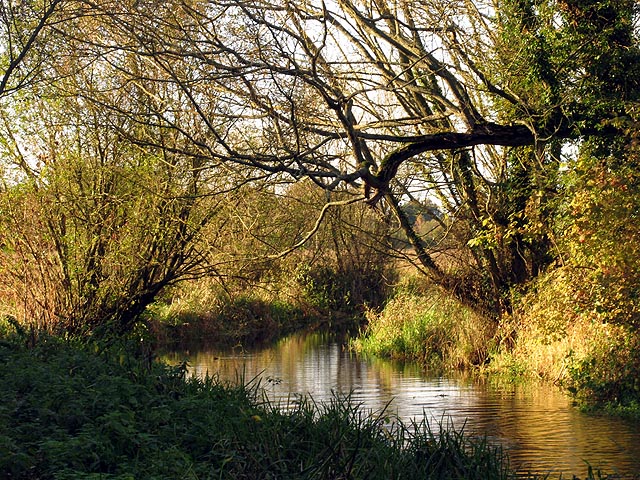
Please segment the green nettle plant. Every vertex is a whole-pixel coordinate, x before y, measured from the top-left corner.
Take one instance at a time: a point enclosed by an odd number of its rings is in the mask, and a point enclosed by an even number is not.
[[[398,421],[388,427],[391,415],[386,412],[367,413],[347,397],[337,396],[324,405],[307,398],[294,402],[285,411],[262,397],[259,383],[239,385],[225,384],[213,378],[186,378],[186,364],[172,367],[156,363],[149,365],[132,357],[125,342],[107,349],[91,345],[46,338],[33,349],[25,349],[23,339],[5,339],[0,344],[0,379],[6,399],[0,405],[0,472],[10,478],[24,480],[35,478],[79,479],[94,478],[117,479],[131,478],[238,479],[278,478],[289,479],[460,479],[510,479],[508,460],[499,447],[489,444],[486,439],[457,431],[445,424],[433,428],[424,421],[407,424]]]

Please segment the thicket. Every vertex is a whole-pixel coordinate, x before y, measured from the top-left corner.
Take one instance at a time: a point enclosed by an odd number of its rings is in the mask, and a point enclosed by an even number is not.
[[[251,230],[239,226],[226,236],[225,252],[229,261],[216,270],[217,274],[177,285],[165,290],[149,308],[144,316],[161,338],[248,344],[270,340],[302,327],[313,328],[320,325],[346,328],[363,320],[366,310],[380,308],[391,291],[399,273],[394,269],[392,239],[379,213],[361,203],[338,204],[351,198],[343,192],[333,192],[329,199],[338,203],[322,214],[328,195],[306,182],[282,186],[281,192],[248,189],[231,211],[234,219],[252,218]],[[289,248],[297,239],[307,239],[296,248]],[[324,221],[318,225],[315,220],[322,215]]]
[[[515,369],[559,382],[583,402],[637,413],[640,391],[637,373],[640,367],[640,355],[638,330],[640,315],[640,265],[637,254],[638,224],[636,220],[640,212],[640,179],[638,175],[638,153],[634,130],[629,130],[629,139],[616,151],[605,155],[597,144],[586,149],[563,181],[565,190],[557,219],[558,247],[562,265],[548,272],[531,285],[512,318],[514,349],[496,357],[494,369],[499,371],[506,355],[511,355],[513,362],[506,360],[507,365],[518,365]]]
[[[630,125],[627,140],[617,143],[584,144],[581,154],[559,178],[561,193],[554,206],[553,238],[557,264],[549,267],[534,281],[511,290],[513,310],[495,322],[470,311],[450,297],[442,299],[438,293],[403,289],[380,311],[369,315],[370,322],[362,338],[355,342],[357,349],[387,356],[416,359],[433,368],[459,366],[493,374],[517,378],[541,379],[555,383],[569,392],[586,408],[596,407],[620,414],[637,416],[640,403],[640,347],[638,331],[640,315],[640,266],[637,253],[637,240],[640,233],[637,220],[640,210],[640,181],[638,173],[637,129]]]
[[[640,183],[638,163],[637,127],[626,119],[627,139],[602,142],[585,142],[578,157],[572,160],[559,177],[550,228],[556,264],[548,267],[533,281],[510,290],[512,310],[495,322],[477,313],[473,313],[450,297],[442,299],[439,293],[403,287],[380,311],[369,314],[369,324],[362,337],[355,342],[356,348],[385,356],[415,359],[432,368],[460,366],[487,373],[515,378],[541,379],[555,383],[570,393],[583,407],[603,409],[619,414],[637,416],[640,403],[640,385],[637,380],[640,369],[640,348],[638,331],[640,315],[640,266],[637,253],[637,240],[640,233],[637,220],[640,213]]]

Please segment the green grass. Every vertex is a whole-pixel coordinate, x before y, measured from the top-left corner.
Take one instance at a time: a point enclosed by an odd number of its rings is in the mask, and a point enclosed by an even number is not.
[[[336,397],[326,404],[317,404],[309,399],[300,400],[288,409],[281,409],[262,398],[257,382],[241,385],[224,384],[213,379],[198,380],[186,378],[184,366],[173,367],[136,361],[121,348],[101,349],[44,337],[34,347],[28,348],[16,340],[3,340],[0,344],[0,387],[4,396],[0,406],[0,477],[15,479],[216,479],[220,478],[237,479],[395,479],[501,479],[510,477],[507,464],[499,449],[488,445],[483,439],[469,437],[443,426],[433,430],[424,422],[408,425],[397,422],[392,428],[383,428],[389,419],[382,411],[378,415],[365,412],[347,398]]]
[[[401,291],[387,303],[381,312],[369,314],[367,328],[360,337],[352,341],[351,347],[358,352],[377,356],[418,362],[432,369],[457,370],[471,368],[481,364],[488,358],[488,348],[496,327],[487,319],[465,307],[455,300],[435,290],[426,294],[407,291]]]

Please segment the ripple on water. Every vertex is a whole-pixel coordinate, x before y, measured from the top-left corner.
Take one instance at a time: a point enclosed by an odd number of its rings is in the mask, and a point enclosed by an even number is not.
[[[415,366],[358,358],[346,352],[338,342],[326,342],[314,335],[295,335],[270,348],[252,352],[200,352],[189,355],[192,374],[203,376],[207,373],[219,375],[221,379],[235,381],[241,376],[246,379],[259,378],[271,401],[283,404],[299,395],[311,395],[318,403],[330,399],[335,393],[350,394],[355,402],[372,411],[379,412],[385,408],[405,421],[425,415],[429,422],[448,422],[473,434],[486,435],[490,440],[498,442],[508,451],[513,467],[521,471],[584,476],[587,471],[587,463],[608,473],[633,474],[640,472],[640,430],[636,424],[617,419],[588,416],[577,411],[571,405],[571,401],[554,387],[545,385],[494,385],[461,379],[426,376]],[[181,359],[185,356],[176,353],[174,358]]]

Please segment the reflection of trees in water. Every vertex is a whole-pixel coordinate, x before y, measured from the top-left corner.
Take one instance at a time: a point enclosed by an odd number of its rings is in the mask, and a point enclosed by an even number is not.
[[[640,470],[640,435],[634,426],[621,420],[586,416],[574,410],[569,399],[552,386],[539,384],[519,385],[473,381],[468,378],[427,377],[416,365],[389,362],[378,359],[357,358],[342,348],[341,344],[322,334],[295,335],[259,351],[219,351],[197,352],[189,355],[190,373],[200,376],[216,375],[223,381],[251,380],[258,377],[272,402],[282,404],[295,399],[297,394],[309,392],[316,402],[329,400],[335,392],[344,395],[351,394],[353,401],[369,411],[379,412],[390,403],[387,413],[396,414],[406,422],[412,417],[421,418],[425,413],[430,423],[451,421],[455,427],[473,434],[487,435],[490,441],[501,442],[509,452],[513,465],[534,471],[568,475],[586,475],[585,461],[608,472],[630,472]],[[170,361],[181,361],[185,354],[174,354],[164,358]]]

